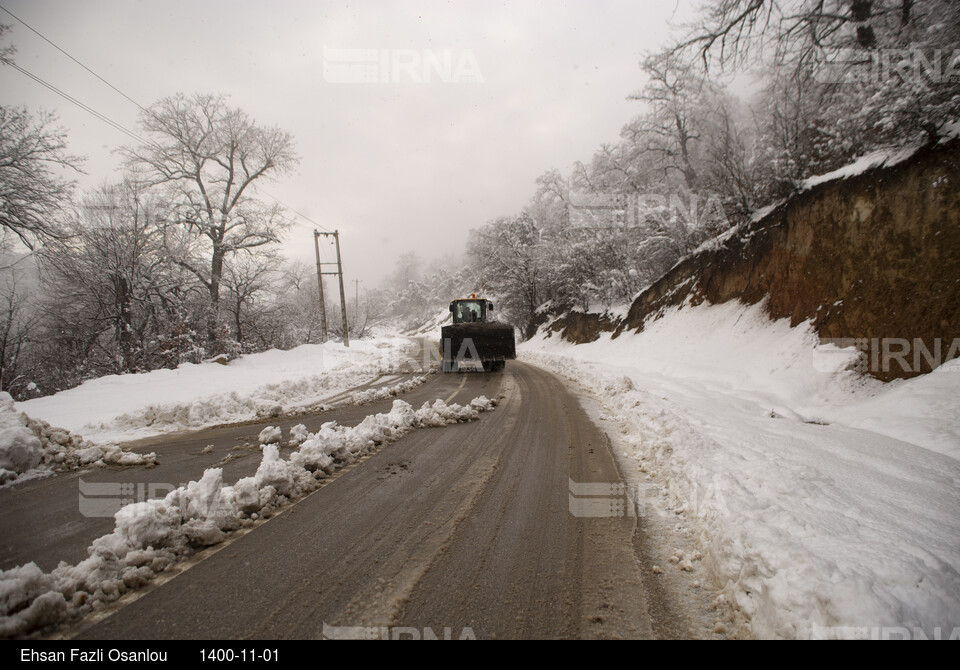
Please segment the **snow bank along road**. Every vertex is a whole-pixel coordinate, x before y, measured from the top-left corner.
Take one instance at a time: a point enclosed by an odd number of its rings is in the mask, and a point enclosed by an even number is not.
[[[415,432],[333,477],[327,484],[272,519],[207,552],[172,579],[160,580],[64,633],[82,638],[309,638],[383,634],[384,627],[459,637],[647,637],[690,633],[655,591],[644,589],[634,516],[587,518],[571,514],[571,481],[615,486],[622,482],[606,440],[556,376],[527,364],[511,363],[503,373],[439,375],[403,396],[413,406],[436,399],[462,403],[481,395],[501,398],[500,407],[475,422]],[[0,493],[0,528],[4,537],[4,566],[35,560],[47,570],[60,560],[80,561],[90,540],[112,529],[112,519],[89,519],[77,513],[77,474],[29,482]],[[96,471],[79,476],[107,481],[178,483],[199,477],[204,467],[221,464],[226,482],[253,473],[260,459],[256,438],[263,425],[249,424],[154,439],[140,447],[158,452],[159,466],[151,470]],[[281,424],[305,423],[311,430],[332,419],[349,426],[371,413],[389,410],[390,400],[358,407],[347,407]],[[17,513],[35,507],[32,516]]]

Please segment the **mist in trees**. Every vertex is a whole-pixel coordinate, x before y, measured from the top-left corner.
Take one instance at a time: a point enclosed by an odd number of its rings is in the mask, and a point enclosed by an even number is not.
[[[600,146],[589,161],[575,163],[565,175],[555,168],[540,175],[528,206],[515,216],[497,219],[473,232],[470,248],[482,289],[499,297],[510,319],[528,337],[544,319],[544,310],[556,313],[572,308],[599,311],[627,303],[686,255],[717,234],[746,221],[757,211],[797,192],[806,178],[833,170],[872,150],[935,141],[960,119],[960,3],[947,0],[714,0],[703,3],[699,19],[659,52],[646,55],[637,66],[646,83],[629,98],[638,103],[638,115],[623,126],[618,142]]]
[[[32,114],[21,108],[0,107],[0,228],[3,234],[0,293],[0,354],[3,362],[0,387],[19,398],[62,390],[103,375],[133,373],[270,348],[318,341],[315,282],[304,282],[275,249],[289,223],[279,205],[257,196],[255,184],[286,174],[297,162],[292,136],[280,129],[259,125],[220,94],[167,97],[143,113],[141,122],[145,143],[120,149],[127,162],[123,179],[77,194],[63,171],[76,168],[80,160],[66,152],[66,136],[50,114]]]

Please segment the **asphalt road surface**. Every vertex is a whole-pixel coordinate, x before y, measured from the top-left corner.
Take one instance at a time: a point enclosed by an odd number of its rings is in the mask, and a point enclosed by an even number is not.
[[[499,407],[476,422],[414,432],[337,474],[326,485],[266,522],[198,555],[172,578],[167,576],[60,634],[83,639],[314,639],[326,637],[422,637],[527,638],[654,637],[649,611],[663,611],[659,595],[644,587],[636,518],[613,505],[606,516],[584,516],[581,495],[585,483],[599,484],[599,493],[623,483],[605,437],[558,378],[534,366],[510,361],[503,372],[441,374],[402,397],[415,406],[438,398],[463,404],[477,396],[500,397]],[[178,483],[199,477],[203,468],[221,464],[227,483],[254,472],[260,459],[255,440],[262,422],[158,438],[137,448],[158,451],[160,467],[67,475],[28,483],[0,496],[4,567],[34,559],[48,570],[59,560],[80,561],[90,540],[112,529],[112,519],[90,519],[77,513],[77,478]],[[389,409],[391,400],[362,407],[346,407],[314,416],[271,422],[275,425],[305,424],[312,430],[329,419],[352,425],[368,414]],[[16,515],[33,502],[39,508],[31,518]]]

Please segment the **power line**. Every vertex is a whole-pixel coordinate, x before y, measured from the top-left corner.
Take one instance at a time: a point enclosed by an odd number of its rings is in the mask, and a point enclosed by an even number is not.
[[[11,60],[3,58],[2,62],[17,70],[26,76],[47,88],[117,130],[125,134],[129,137],[141,143],[146,143],[148,142],[135,133],[101,113],[66,93],[65,92],[22,67]]]
[[[133,132],[101,113],[88,106],[39,77],[26,70],[11,60],[2,59],[4,63],[8,64],[32,79],[81,108],[112,127],[141,143],[159,146],[156,142],[145,140]],[[151,111],[147,109],[69,53],[4,7],[0,6],[2,10],[71,60],[146,114],[154,115]],[[308,217],[270,193],[254,182],[253,186],[264,194],[312,225],[329,233],[334,232]]]
[[[328,233],[334,233],[330,229],[323,226],[292,207],[269,192],[259,184],[255,183],[252,185],[258,190],[281,205],[317,228],[319,228]]]
[[[113,90],[143,111],[149,113],[145,108],[95,72],[28,24],[1,5],[0,10],[2,10],[70,59]]]
[[[9,59],[0,59],[7,65],[12,67],[95,117],[131,138],[142,144],[156,144],[155,142],[144,139],[134,132],[63,91]],[[333,232],[328,228],[318,223],[269,192],[259,184],[254,183],[253,186],[264,194],[312,225],[327,232]]]

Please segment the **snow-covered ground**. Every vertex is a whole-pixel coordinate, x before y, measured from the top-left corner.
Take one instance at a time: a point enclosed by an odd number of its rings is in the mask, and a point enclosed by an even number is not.
[[[380,375],[396,372],[405,360],[403,352],[411,343],[405,338],[378,338],[352,341],[349,348],[333,342],[322,345],[304,345],[288,351],[272,350],[239,358],[225,365],[216,363],[184,364],[174,370],[158,370],[143,374],[113,375],[89,381],[76,388],[45,397],[18,403],[17,409],[30,416],[70,430],[96,442],[119,442],[174,431],[270,416],[302,406],[314,404],[350,388],[374,380]]]
[[[543,335],[521,346],[521,356],[579,382],[600,398],[606,419],[616,420],[622,433],[614,439],[639,502],[669,515],[694,533],[707,572],[721,591],[717,604],[729,627],[761,637],[958,637],[960,628],[960,360],[951,361],[926,376],[885,385],[847,370],[857,352],[820,344],[807,323],[791,329],[787,321],[770,322],[761,307],[732,303],[671,308],[661,319],[647,323],[644,332],[577,346]]]

